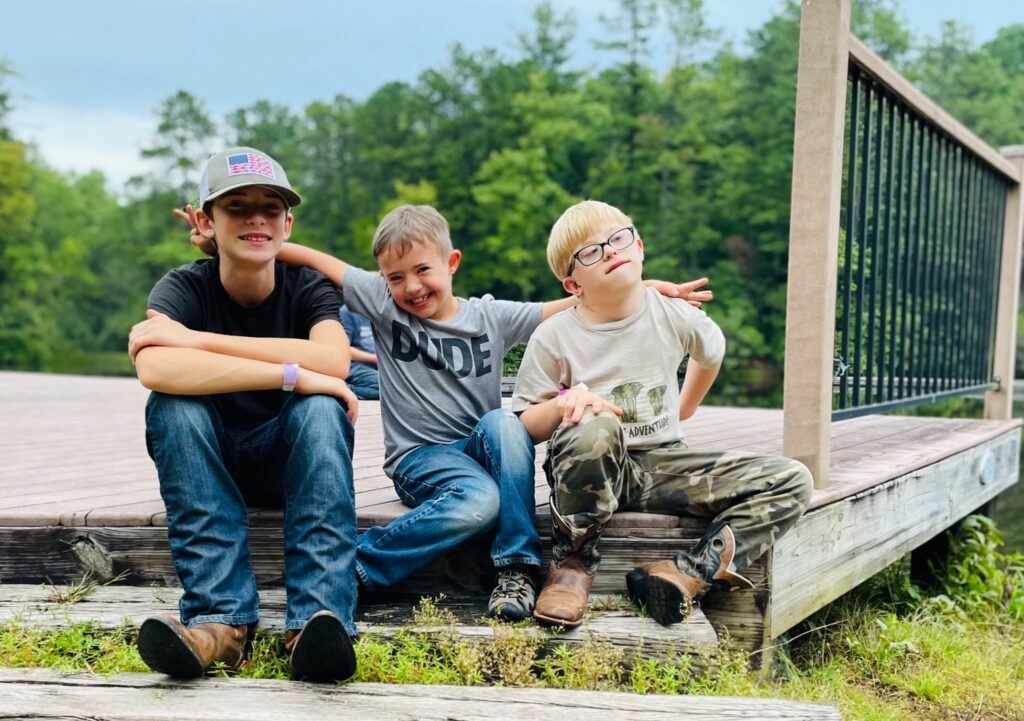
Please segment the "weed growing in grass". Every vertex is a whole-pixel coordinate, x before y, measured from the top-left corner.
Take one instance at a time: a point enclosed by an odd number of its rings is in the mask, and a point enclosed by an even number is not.
[[[490,619],[493,635],[491,642],[483,646],[483,658],[489,679],[506,686],[531,686],[537,683],[534,668],[538,654],[545,639],[530,622],[522,622],[513,626]]]
[[[557,688],[596,690],[614,690],[620,688],[622,676],[621,666],[624,659],[624,651],[606,641],[590,638],[574,649],[564,643],[556,646],[538,662],[538,676],[545,686]]]
[[[949,557],[945,567],[942,582],[946,597],[938,597],[935,610],[942,611],[944,603],[947,610],[961,611],[963,616],[986,619],[994,616],[1004,621],[1014,623],[1024,622],[1024,555],[1019,553],[1005,554],[999,550],[1003,544],[1002,537],[992,520],[984,516],[976,515],[967,518],[952,538]],[[952,601],[952,609],[946,603]]]
[[[98,582],[92,578],[91,574],[86,573],[81,580],[67,585],[49,584],[49,601],[61,605],[73,605],[83,600],[93,593],[96,588],[107,586],[120,581],[127,577],[129,571],[123,571],[117,576],[102,583]]]
[[[101,629],[90,623],[80,623],[68,628],[53,630],[28,628],[15,623],[0,625],[0,665],[11,667],[45,667],[68,671],[86,671],[99,674],[110,674],[122,672],[139,672],[148,670],[137,653],[134,642],[135,630],[129,627],[123,627],[115,630]]]
[[[266,679],[286,679],[290,677],[290,669],[289,660],[284,648],[284,635],[271,635],[258,628],[251,639],[246,662],[236,675],[243,678]]]
[[[674,655],[664,660],[644,658],[638,652],[632,660],[628,682],[628,690],[643,694],[677,694],[686,693],[692,680],[693,662],[690,657]]]

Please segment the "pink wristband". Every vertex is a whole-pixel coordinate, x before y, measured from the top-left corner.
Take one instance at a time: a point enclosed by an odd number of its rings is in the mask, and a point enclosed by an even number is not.
[[[581,381],[574,386],[570,388],[560,390],[557,395],[560,397],[568,393],[572,390],[577,388],[584,391],[589,391],[588,385]]]

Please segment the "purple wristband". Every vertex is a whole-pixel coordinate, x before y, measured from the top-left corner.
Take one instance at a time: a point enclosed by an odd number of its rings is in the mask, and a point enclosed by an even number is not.
[[[297,382],[299,367],[298,363],[282,363],[282,369],[283,373],[282,390],[291,392],[293,391]]]

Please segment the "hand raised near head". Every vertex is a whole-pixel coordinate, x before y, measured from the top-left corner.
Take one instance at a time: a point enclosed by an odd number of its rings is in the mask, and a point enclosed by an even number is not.
[[[205,254],[212,257],[217,255],[217,247],[215,239],[212,236],[208,237],[200,232],[198,228],[198,223],[193,206],[189,204],[183,209],[176,208],[172,210],[173,215],[188,223],[190,227],[190,240],[191,244]]]

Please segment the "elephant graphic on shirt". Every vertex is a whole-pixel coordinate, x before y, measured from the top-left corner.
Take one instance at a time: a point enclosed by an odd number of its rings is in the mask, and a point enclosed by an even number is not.
[[[667,385],[662,385],[656,386],[647,392],[647,398],[655,416],[661,415],[664,409],[664,396],[667,390]]]
[[[637,399],[643,386],[640,382],[628,382],[615,387],[611,391],[615,405],[622,409],[621,423],[636,423],[638,419]]]

